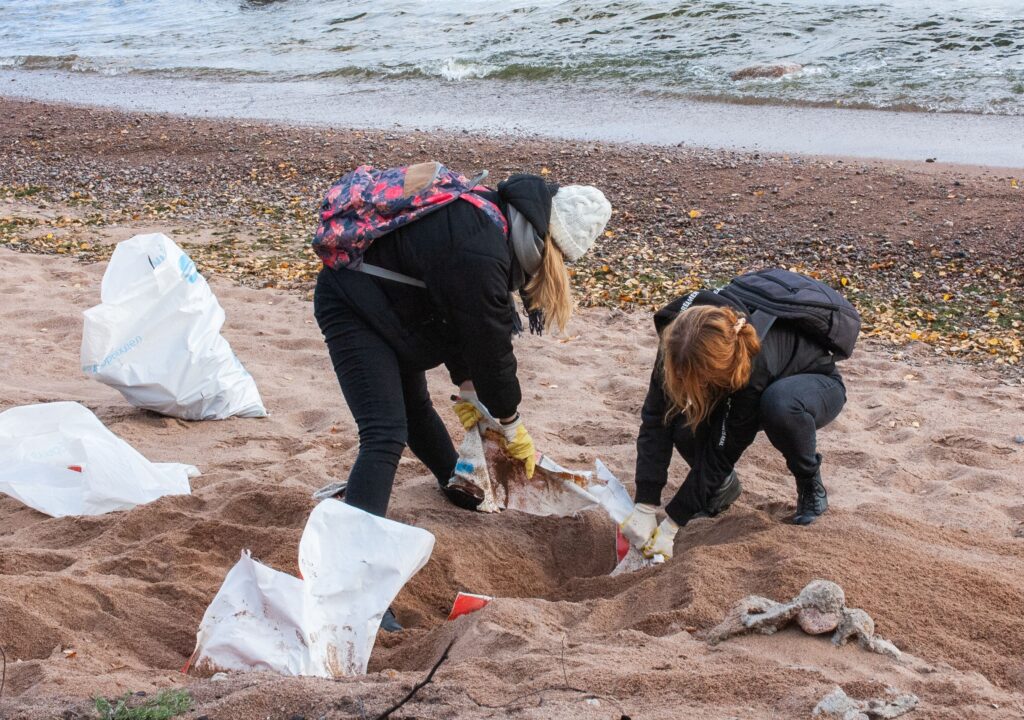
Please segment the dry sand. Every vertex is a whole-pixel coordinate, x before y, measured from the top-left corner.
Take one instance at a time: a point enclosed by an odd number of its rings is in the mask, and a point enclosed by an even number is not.
[[[809,529],[786,525],[795,497],[781,457],[761,437],[738,466],[746,491],[733,509],[719,519],[695,521],[680,534],[675,560],[662,568],[613,579],[612,525],[595,512],[571,520],[468,513],[447,505],[426,470],[412,456],[402,460],[390,516],[428,529],[438,537],[433,557],[396,600],[397,616],[411,629],[379,638],[367,677],[335,682],[243,673],[219,680],[184,677],[178,672],[193,648],[195,628],[242,548],[280,570],[295,573],[298,539],[318,486],[344,476],[356,453],[355,428],[334,379],[309,303],[285,291],[246,289],[214,276],[210,282],[227,312],[226,337],[255,377],[271,414],[268,419],[189,423],[140,411],[77,371],[82,311],[96,303],[104,265],[0,250],[1,408],[57,400],[78,399],[151,460],[195,463],[203,472],[191,497],[168,498],[131,511],[94,518],[52,519],[0,497],[0,640],[9,660],[0,718],[89,717],[89,696],[187,686],[198,704],[191,718],[372,718],[407,691],[454,638],[450,660],[397,718],[801,718],[837,684],[857,699],[881,693],[887,685],[921,696],[917,718],[1012,718],[1024,715],[1024,449],[1012,439],[1024,430],[1022,386],[974,368],[937,361],[923,349],[897,356],[866,343],[843,368],[850,394],[846,411],[820,436],[833,509]],[[573,322],[567,339],[526,337],[518,342],[526,421],[541,449],[567,466],[586,466],[599,456],[630,485],[637,418],[654,352],[653,328],[647,315],[588,309]],[[845,588],[849,604],[871,613],[880,633],[909,654],[902,663],[789,630],[774,637],[741,637],[712,648],[700,638],[741,596],[753,593],[786,600],[813,578],[833,579]],[[444,618],[458,589],[500,598],[480,612],[449,624]],[[431,374],[433,398],[458,439],[445,376]],[[678,459],[671,474],[674,487],[684,472]]]

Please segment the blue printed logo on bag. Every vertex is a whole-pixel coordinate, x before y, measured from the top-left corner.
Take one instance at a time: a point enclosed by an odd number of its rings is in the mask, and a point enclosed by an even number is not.
[[[188,256],[184,254],[180,256],[178,264],[183,278],[190,283],[194,283],[198,280],[199,274],[193,261]]]

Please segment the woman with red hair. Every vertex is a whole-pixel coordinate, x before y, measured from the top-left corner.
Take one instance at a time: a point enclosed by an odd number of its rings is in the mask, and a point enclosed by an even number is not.
[[[727,288],[714,292],[703,291],[674,301],[656,314],[655,323],[662,341],[642,414],[637,449],[635,510],[621,526],[625,536],[648,557],[658,553],[671,558],[675,532],[692,518],[718,515],[736,500],[742,490],[733,467],[761,429],[783,455],[796,482],[797,506],[791,522],[802,526],[815,522],[827,509],[829,500],[820,473],[821,457],[816,448],[816,431],[836,418],[846,401],[845,387],[835,364],[837,357],[801,325],[748,310],[748,305]],[[691,466],[683,484],[665,508],[666,517],[659,526],[656,517],[674,448]]]

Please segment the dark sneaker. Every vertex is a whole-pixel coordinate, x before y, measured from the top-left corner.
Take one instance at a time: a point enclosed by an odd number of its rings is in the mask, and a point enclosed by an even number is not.
[[[693,516],[694,518],[709,517],[715,517],[728,509],[736,500],[742,492],[742,488],[735,470],[727,477],[718,490],[709,502],[707,508]]]
[[[814,522],[827,511],[828,507],[827,493],[821,479],[820,471],[811,478],[797,481],[798,498],[796,511],[791,522],[798,525],[808,525]]]
[[[380,629],[390,633],[403,631],[404,629],[397,620],[396,615],[390,606],[386,611],[381,620]]]
[[[483,500],[483,496],[482,492],[479,488],[462,485],[452,485],[448,484],[440,488],[443,493],[450,502],[458,507],[468,510],[475,511]]]

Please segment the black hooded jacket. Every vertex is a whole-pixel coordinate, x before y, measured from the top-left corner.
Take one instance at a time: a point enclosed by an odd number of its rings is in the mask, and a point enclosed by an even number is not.
[[[526,280],[508,239],[488,216],[467,201],[457,200],[376,240],[365,254],[365,262],[424,281],[425,289],[345,269],[323,269],[322,276],[333,284],[339,296],[390,344],[405,369],[424,370],[445,364],[455,385],[471,379],[482,403],[497,417],[514,416],[521,399],[512,339],[516,310],[509,293],[520,290]],[[507,215],[510,202],[542,236],[547,232],[554,188],[535,175],[514,175],[486,195]]]
[[[813,373],[838,376],[833,355],[817,343],[786,323],[777,320],[764,335],[753,321],[761,342],[761,349],[754,360],[750,380],[745,387],[720,401],[695,433],[697,448],[693,464],[678,493],[666,507],[666,511],[678,524],[684,524],[707,505],[760,429],[759,418],[760,397],[767,387],[777,380],[798,374]],[[679,414],[666,423],[665,418],[670,405],[664,389],[661,352],[659,351],[641,414],[641,425],[637,441],[636,486],[635,502],[660,505],[673,453],[675,435],[685,422]],[[701,291],[692,304],[728,305],[741,317],[751,319],[742,302],[729,296],[726,288],[720,293]],[[681,311],[685,297],[674,301],[656,313],[654,320],[659,336]]]

